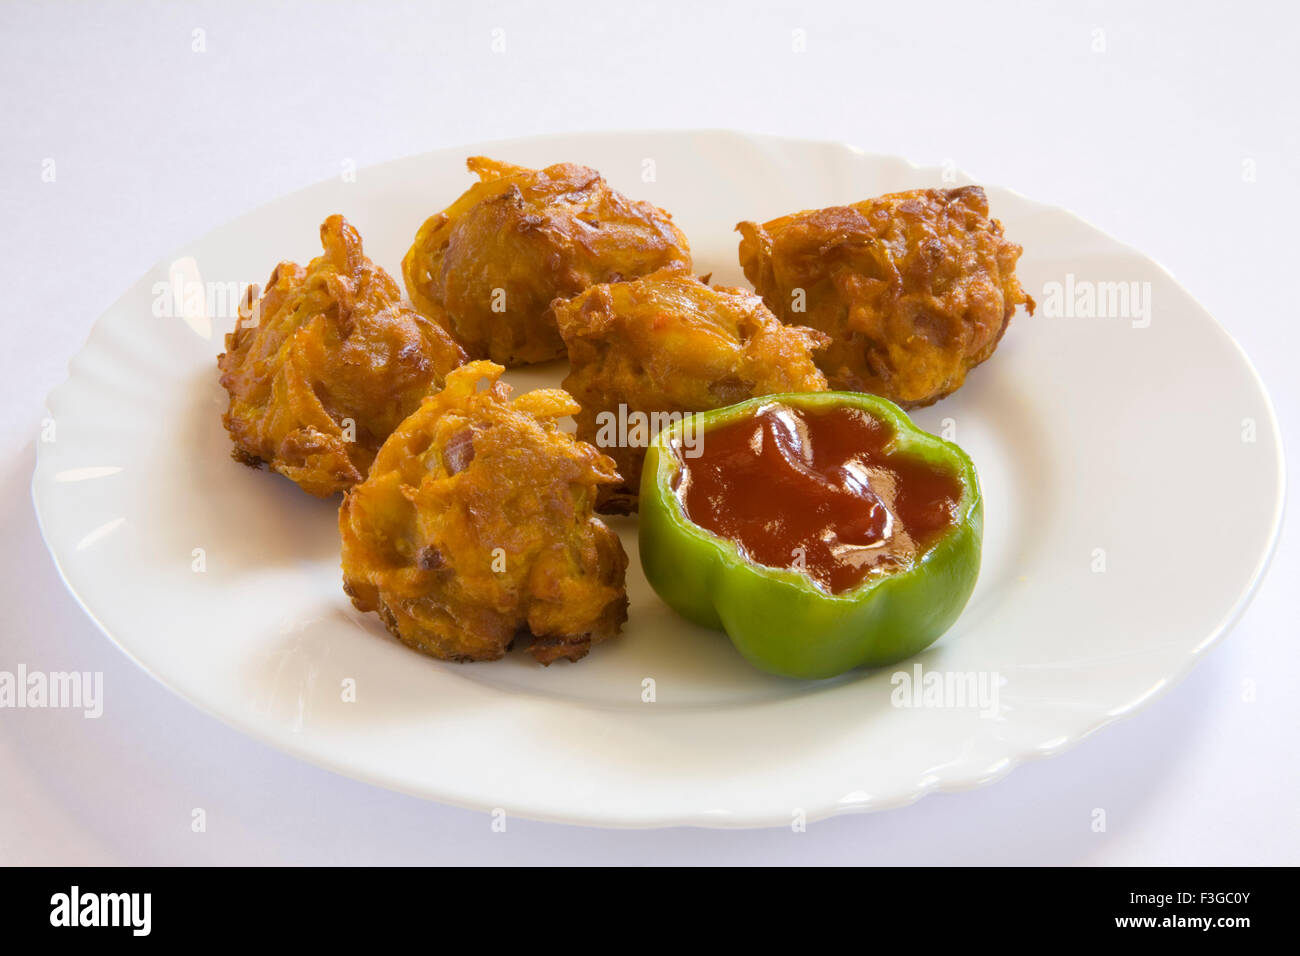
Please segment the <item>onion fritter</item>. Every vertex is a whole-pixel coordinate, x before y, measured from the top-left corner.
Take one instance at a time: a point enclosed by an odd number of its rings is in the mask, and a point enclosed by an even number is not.
[[[576,418],[578,437],[596,444],[616,461],[624,483],[602,491],[598,509],[616,514],[636,510],[645,449],[664,420],[662,413],[689,413],[730,405],[757,396],[781,392],[822,391],[828,387],[811,354],[829,341],[823,333],[782,323],[767,309],[760,298],[747,290],[713,287],[687,274],[663,272],[632,281],[598,285],[567,301],[556,303],[556,316],[570,356],[571,370],[563,384],[582,407]]]
[[[367,479],[347,493],[339,514],[344,588],[360,611],[376,611],[392,633],[410,647],[444,660],[471,661],[499,659],[520,633],[532,632],[531,654],[544,665],[561,658],[578,661],[592,645],[615,635],[626,618],[625,573],[628,561],[616,534],[592,514],[598,487],[619,481],[613,460],[559,429],[554,419],[577,412],[577,404],[561,389],[534,390],[511,400],[499,365],[480,360],[450,373],[443,390],[430,398],[395,431],[381,449]]]
[[[908,408],[928,405],[960,388],[969,369],[991,357],[1018,305],[1035,306],[1014,274],[1021,247],[1005,239],[1000,222],[988,219],[988,201],[981,186],[969,186],[947,190],[919,190],[891,194],[852,205],[797,213],[764,223],[740,222],[740,262],[748,279],[783,321],[805,324],[829,334],[833,343],[817,358],[832,387],[880,394]]]
[[[441,328],[402,303],[400,290],[392,278],[364,255],[359,234],[341,215],[333,215],[319,229],[325,253],[304,267],[282,261],[270,275],[265,293],[254,303],[251,289],[218,362],[222,384],[231,398],[223,421],[234,443],[234,458],[255,467],[265,463],[314,495],[325,497],[361,481],[381,443],[430,391],[441,386],[444,374],[467,360],[462,348]]]
[[[474,156],[466,164],[480,179],[447,209],[424,222],[403,262],[404,282],[414,306],[452,332],[472,356],[514,366],[559,359],[565,352],[550,304],[556,297],[571,297],[593,284],[640,276],[662,268],[691,268],[688,242],[667,213],[649,203],[630,200],[610,188],[595,170],[566,163],[535,170]]]

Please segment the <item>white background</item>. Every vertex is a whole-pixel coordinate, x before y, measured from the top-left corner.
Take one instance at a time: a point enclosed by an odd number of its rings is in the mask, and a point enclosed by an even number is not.
[[[0,4],[0,221],[3,225],[0,380],[0,668],[103,671],[107,711],[98,721],[61,711],[0,711],[0,863],[920,863],[1155,864],[1300,863],[1300,715],[1296,540],[1285,531],[1268,580],[1239,625],[1177,689],[1057,758],[1028,765],[982,791],[928,797],[904,810],[818,822],[805,833],[700,831],[616,832],[515,821],[493,834],[486,815],[429,804],[328,774],[250,741],[194,710],[138,671],[99,633],[66,593],[39,538],[28,491],[43,402],[98,315],[149,266],[185,242],[274,197],[358,166],[458,143],[570,130],[717,126],[838,141],[932,165],[951,159],[975,177],[1072,210],[1164,263],[1242,343],[1269,387],[1289,446],[1297,442],[1300,122],[1296,8],[1289,4],[1160,4],[984,5],[976,2],[775,4],[462,3],[425,2],[399,5],[66,3]],[[207,833],[190,832],[193,807],[207,810]],[[1092,809],[1106,809],[1107,832],[1092,832]],[[1170,480],[1193,480],[1181,462],[1171,462]],[[41,181],[44,160],[55,160],[56,182]],[[1206,488],[1206,508],[1233,489]],[[505,52],[492,52],[495,29],[504,30]],[[794,30],[806,35],[806,53],[793,51]],[[195,29],[203,29],[206,51],[193,51]]]

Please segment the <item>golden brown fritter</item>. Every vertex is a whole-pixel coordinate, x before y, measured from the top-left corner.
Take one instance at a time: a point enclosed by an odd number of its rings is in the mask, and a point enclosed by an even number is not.
[[[411,647],[443,660],[470,661],[500,659],[519,633],[532,632],[531,653],[544,665],[561,658],[578,661],[592,645],[617,634],[626,618],[625,574],[627,559],[617,535],[592,514],[598,487],[619,481],[612,460],[558,428],[554,419],[577,412],[577,404],[560,388],[531,391],[510,401],[501,366],[480,360],[450,373],[443,390],[431,397],[395,431],[381,449],[367,479],[346,494],[340,513],[344,588],[360,611],[376,611],[394,635]]]
[[[1031,315],[1034,305],[1014,274],[1021,247],[1003,238],[1002,224],[988,218],[988,201],[981,186],[969,186],[948,190],[918,190],[887,195],[848,206],[801,212],[760,224],[742,221],[739,255],[744,272],[767,303],[784,321],[807,325],[830,334],[833,343],[817,357],[833,388],[876,393],[911,408],[930,404],[961,387],[969,369],[991,357],[1017,305],[1027,304]]]
[[[235,445],[234,458],[252,466],[267,464],[312,494],[324,497],[360,482],[386,436],[467,356],[445,331],[404,304],[395,281],[363,254],[360,235],[341,215],[330,216],[319,230],[325,253],[304,267],[284,261],[273,270],[261,299],[244,301],[234,331],[225,337],[226,352],[218,357],[222,385],[231,395],[223,421]]]
[[[570,356],[571,371],[563,384],[582,407],[576,417],[578,437],[594,443],[614,459],[623,478],[622,485],[603,490],[599,510],[616,513],[635,511],[646,445],[665,421],[654,414],[695,412],[725,406],[768,393],[826,390],[826,381],[814,363],[812,352],[828,343],[827,336],[809,329],[783,325],[764,305],[760,298],[747,290],[713,287],[687,274],[664,272],[637,280],[594,286],[571,300],[556,303],[556,316]]]
[[[414,306],[452,332],[472,356],[514,366],[557,359],[565,354],[550,304],[557,297],[571,297],[593,284],[640,276],[662,268],[691,268],[688,242],[666,212],[646,202],[632,201],[610,188],[596,171],[565,162],[538,171],[476,156],[466,164],[481,179],[447,209],[424,222],[402,264],[405,284]]]

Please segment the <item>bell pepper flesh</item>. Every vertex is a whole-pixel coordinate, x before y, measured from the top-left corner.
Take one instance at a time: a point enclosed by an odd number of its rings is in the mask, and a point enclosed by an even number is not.
[[[855,668],[884,666],[914,655],[936,641],[958,619],[974,588],[979,573],[984,506],[974,465],[958,446],[918,429],[897,405],[877,396],[845,391],[762,396],[733,406],[696,414],[663,429],[648,448],[641,486],[639,549],[646,578],[662,599],[684,617],[700,625],[726,632],[741,655],[761,670],[786,677],[816,679],[832,677]],[[856,408],[892,427],[888,450],[919,459],[955,474],[963,490],[947,530],[903,567],[873,575],[859,585],[839,593],[829,592],[801,570],[760,565],[749,559],[734,540],[716,535],[691,521],[673,485],[683,466],[677,451],[686,428],[696,429],[695,439],[707,441],[707,430],[745,417],[774,402],[810,412],[844,406]]]

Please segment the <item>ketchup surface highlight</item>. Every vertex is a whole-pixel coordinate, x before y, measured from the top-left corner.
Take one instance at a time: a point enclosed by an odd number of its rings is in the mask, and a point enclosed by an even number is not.
[[[964,488],[957,474],[901,451],[885,451],[894,434],[892,426],[861,409],[846,406],[809,410],[774,402],[739,420],[712,426],[700,436],[699,456],[689,458],[676,449],[681,466],[673,487],[689,519],[712,533],[733,540],[753,563],[798,570],[831,593],[842,593],[877,575],[906,568],[953,525]]]

